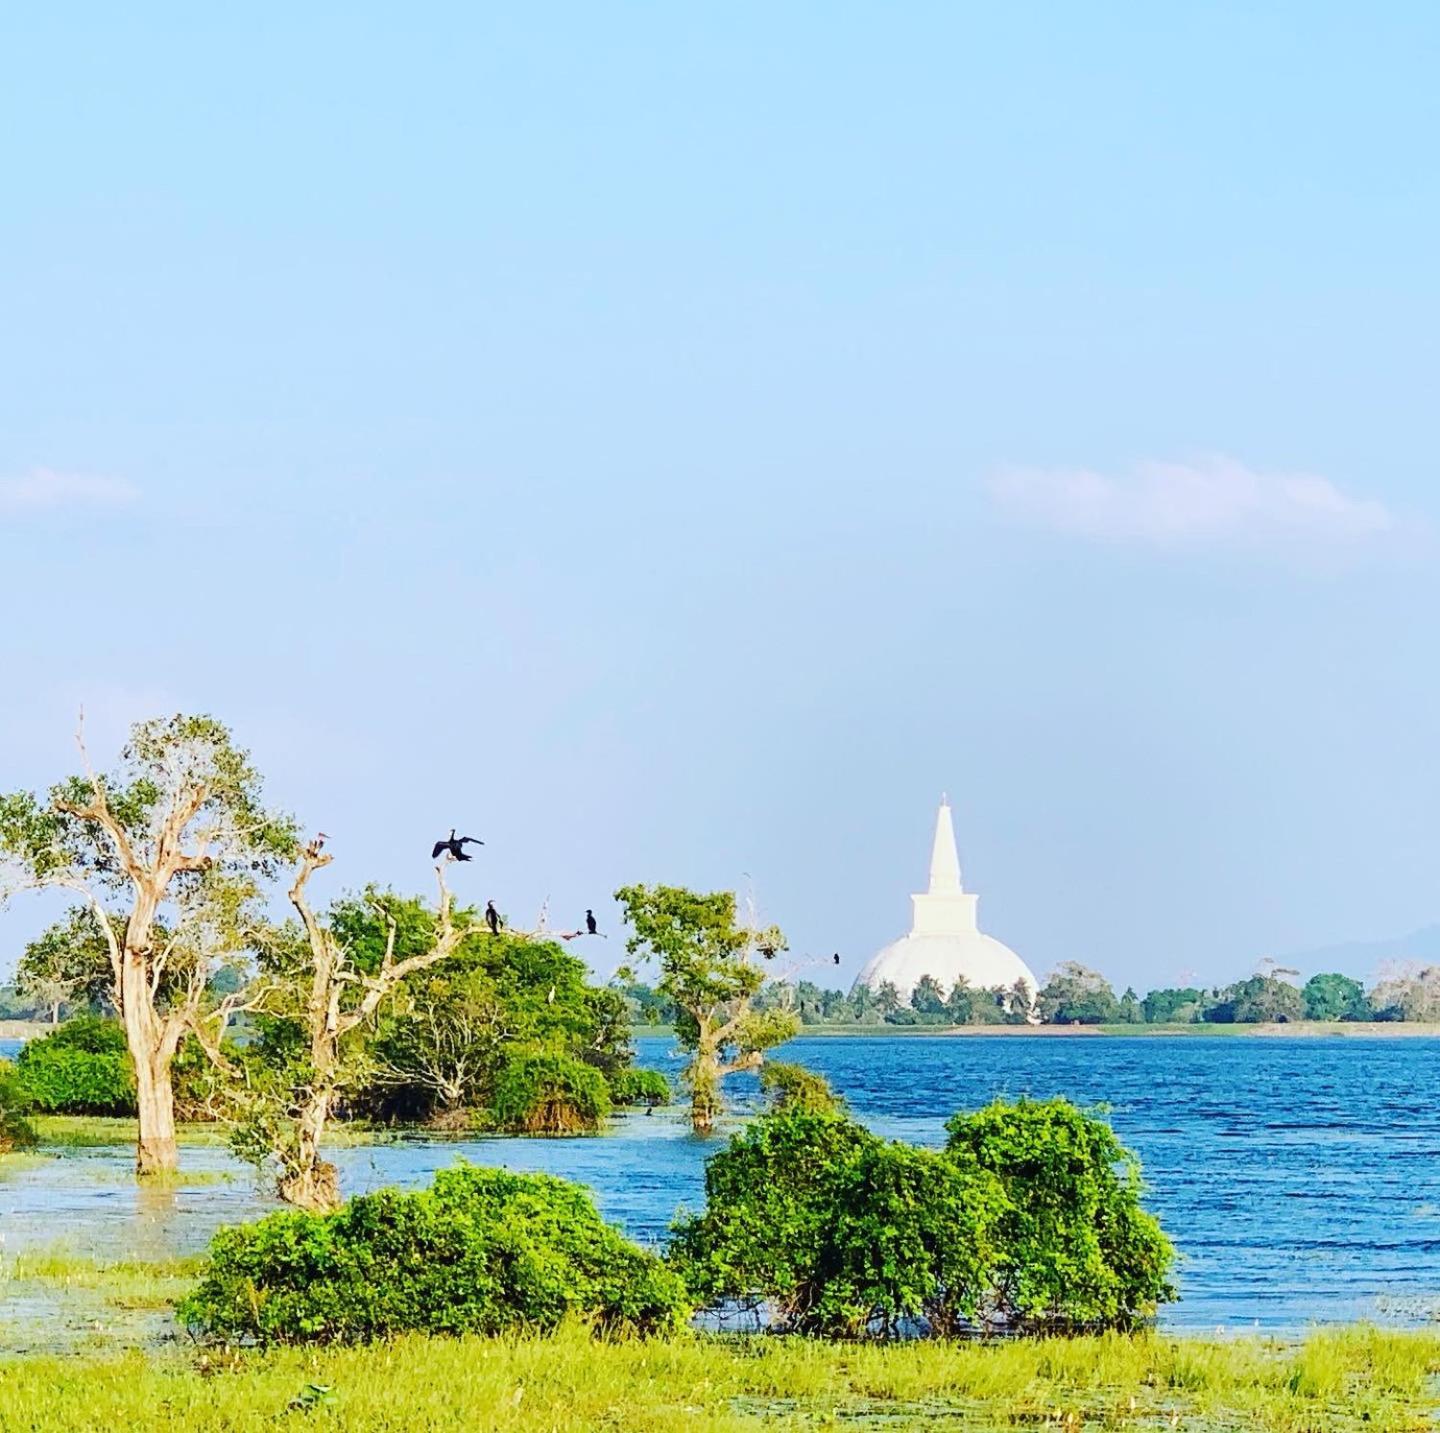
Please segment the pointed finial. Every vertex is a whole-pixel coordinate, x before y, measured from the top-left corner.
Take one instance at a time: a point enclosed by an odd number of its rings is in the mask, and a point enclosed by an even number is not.
[[[937,815],[930,867],[929,890],[931,894],[959,893],[963,890],[956,845],[948,800],[943,798]]]

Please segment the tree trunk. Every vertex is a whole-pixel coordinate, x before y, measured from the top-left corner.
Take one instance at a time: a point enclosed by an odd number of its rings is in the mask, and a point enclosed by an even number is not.
[[[172,1171],[178,1167],[178,1153],[175,1132],[174,1108],[169,1051],[161,1050],[143,1051],[134,1057],[138,1121],[136,1172],[142,1176]]]
[[[719,1052],[702,1029],[701,1038],[694,1053],[688,1074],[692,1097],[691,1119],[693,1133],[707,1137],[713,1131],[721,1100],[720,1089]]]
[[[284,1201],[313,1213],[326,1213],[337,1209],[341,1204],[336,1166],[321,1158],[320,1148],[332,1098],[329,1090],[314,1092],[303,1108],[296,1124],[296,1147],[277,1184],[277,1192]]]
[[[158,902],[152,891],[138,894],[128,925],[121,962],[118,1003],[135,1072],[138,1120],[136,1169],[141,1176],[173,1171],[178,1167],[171,1066],[181,1029],[157,1013],[151,988],[149,939]]]

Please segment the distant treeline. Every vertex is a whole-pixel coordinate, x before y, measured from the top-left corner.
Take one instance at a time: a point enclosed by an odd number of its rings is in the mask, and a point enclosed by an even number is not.
[[[907,1003],[888,982],[875,991],[862,986],[847,994],[804,979],[796,983],[773,982],[763,989],[756,1008],[790,1008],[809,1026],[939,1026],[1023,1024],[1035,1019],[1047,1024],[1070,1025],[1332,1022],[1440,1022],[1440,966],[1392,974],[1367,990],[1361,982],[1339,973],[1316,974],[1301,986],[1289,972],[1262,973],[1221,988],[1175,987],[1155,989],[1142,997],[1131,987],[1118,994],[1102,974],[1076,963],[1064,963],[1052,973],[1032,1001],[1025,987],[982,989],[960,982],[947,991],[928,975],[919,981]],[[665,1025],[673,1021],[673,1008],[663,996],[642,983],[617,984],[637,1025]]]

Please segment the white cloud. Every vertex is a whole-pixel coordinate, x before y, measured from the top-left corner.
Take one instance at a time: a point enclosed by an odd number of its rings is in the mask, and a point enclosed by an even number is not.
[[[1229,458],[1215,457],[1184,463],[1145,463],[1118,477],[1083,469],[1007,469],[993,475],[988,485],[995,503],[1022,520],[1086,538],[1166,547],[1349,549],[1402,535],[1407,527],[1383,502],[1348,495],[1324,477],[1256,472]]]
[[[0,480],[0,512],[15,513],[78,507],[123,505],[139,498],[139,490],[127,482],[114,478],[63,473],[47,469],[35,469],[23,476]]]

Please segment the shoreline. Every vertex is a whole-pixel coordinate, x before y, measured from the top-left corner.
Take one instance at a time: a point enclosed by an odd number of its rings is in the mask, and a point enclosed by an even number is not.
[[[794,1039],[954,1038],[1127,1039],[1174,1037],[1193,1039],[1217,1038],[1278,1039],[1377,1039],[1440,1038],[1440,1022],[1326,1022],[1304,1021],[1290,1023],[1106,1025],[1037,1025],[1031,1026],[975,1025],[960,1026],[804,1025]],[[640,1026],[631,1028],[631,1038],[675,1038],[672,1026]]]

